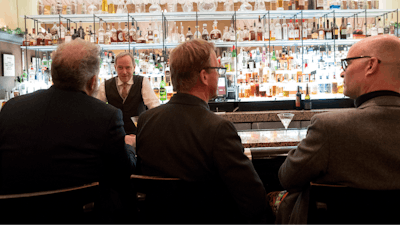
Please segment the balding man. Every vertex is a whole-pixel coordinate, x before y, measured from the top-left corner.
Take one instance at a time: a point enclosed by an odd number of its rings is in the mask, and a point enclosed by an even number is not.
[[[400,40],[393,36],[383,35],[366,38],[351,47],[346,59],[342,59],[343,71],[340,76],[344,78],[344,94],[355,100],[355,108],[320,114],[313,116],[305,139],[301,141],[297,148],[290,151],[279,171],[279,178],[282,185],[289,193],[279,206],[276,223],[307,223],[308,201],[309,182],[337,184],[355,188],[374,190],[389,190],[400,189],[400,140],[399,135],[400,121]]]
[[[126,145],[125,141],[132,145],[134,140],[126,135],[123,126],[122,114],[120,110],[93,97],[96,92],[99,69],[99,47],[81,39],[77,39],[69,43],[60,45],[54,53],[51,73],[54,85],[47,90],[42,90],[14,98],[7,102],[0,113],[0,152],[1,158],[0,194],[26,193],[59,189],[83,185],[93,182],[100,182],[100,187],[104,189],[102,199],[108,202],[103,204],[96,204],[100,210],[103,206],[113,212],[118,211],[129,205],[130,189],[130,175],[133,171],[135,158],[132,146]],[[77,222],[66,218],[58,218],[54,223]],[[109,214],[104,213],[105,219],[100,222],[112,223],[118,221],[110,220]]]

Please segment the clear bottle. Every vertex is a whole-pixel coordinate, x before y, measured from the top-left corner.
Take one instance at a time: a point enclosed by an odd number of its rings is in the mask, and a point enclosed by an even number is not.
[[[213,29],[210,33],[210,38],[212,41],[216,41],[220,40],[222,36],[221,32],[217,27],[218,22],[215,19],[213,25]]]
[[[123,42],[129,42],[129,32],[128,27],[126,21],[125,23],[125,28],[123,30]]]
[[[303,27],[302,28],[302,38],[303,40],[307,40],[307,35],[308,37],[307,32],[307,22],[306,24],[305,19],[303,19],[302,22]]]
[[[353,39],[353,29],[351,24],[348,20],[346,31],[346,39]]]
[[[72,35],[70,31],[70,28],[68,28],[65,36],[65,43],[70,43],[68,42],[72,41]]]
[[[377,29],[376,24],[372,25],[374,26],[369,30],[371,32],[371,36],[377,36],[378,34],[378,27]]]
[[[202,38],[202,34],[200,33],[199,28],[198,26],[195,26],[195,30],[196,30],[194,34],[194,38],[197,39],[198,39]]]
[[[279,16],[276,21],[275,28],[275,40],[282,40],[282,27],[279,20]]]
[[[182,24],[182,21],[180,25],[181,29],[181,32],[179,36],[180,43],[184,43],[186,39],[186,36],[184,34],[184,28]]]
[[[145,39],[142,35],[142,33],[139,29],[139,27],[137,27],[137,31],[139,34],[139,36],[137,40],[137,43],[146,43],[146,40]]]
[[[295,37],[294,26],[292,22],[292,21],[291,19],[288,25],[288,40],[295,40]]]
[[[110,24],[108,24],[107,27],[104,37],[104,44],[109,45],[107,44],[111,44],[112,33],[110,29]]]
[[[230,41],[230,34],[228,28],[228,26],[225,26],[224,31],[224,33],[222,39],[223,41],[228,42]]]
[[[287,26],[285,16],[283,16],[282,29],[282,39],[285,40],[289,40],[288,37],[288,24]]]
[[[246,25],[244,25],[243,34],[243,41],[249,41],[249,30],[248,30]]]
[[[30,40],[30,45],[32,46],[36,46],[37,44],[37,38],[35,28],[32,28],[32,34]]]
[[[89,27],[86,27],[86,31],[85,34],[86,32],[85,39],[83,40],[90,42],[91,34],[90,30],[89,32]]]
[[[377,29],[378,35],[383,35],[384,33],[384,29],[382,23],[381,18],[378,19]]]
[[[386,34],[390,34],[390,25],[388,21],[388,15],[385,20],[384,32],[385,36]]]
[[[44,46],[45,44],[45,40],[44,42],[45,38],[44,35],[41,33],[43,32],[38,32],[37,41],[37,45]],[[40,31],[40,29],[38,30]]]
[[[275,31],[276,33],[275,26],[273,20],[271,20],[270,27],[270,41],[274,41],[276,40],[276,36]]]
[[[134,22],[132,22],[132,25],[129,31],[129,34],[130,42],[135,42],[137,41],[136,30],[134,24]]]
[[[186,39],[186,41],[192,40],[193,38],[193,33],[191,31],[190,26],[188,26],[188,32],[187,32],[185,37]]]
[[[256,33],[257,37],[257,41],[263,41],[263,34],[261,20],[259,15],[259,17],[257,25],[257,31]]]
[[[118,23],[117,36],[118,42],[124,42],[124,34],[122,29],[120,25],[120,23]]]
[[[104,38],[105,34],[105,31],[103,27],[103,22],[104,21],[100,20],[100,26],[98,32],[98,44],[104,44],[105,42]]]
[[[235,42],[235,39],[236,35],[233,27],[233,23],[232,23],[229,29],[230,37],[231,42]],[[262,39],[262,36],[261,37]]]
[[[53,35],[58,34],[59,30],[58,31],[58,27],[55,21],[53,24],[53,26],[50,30],[51,34]]]
[[[270,37],[270,34],[269,23],[266,23],[264,27],[264,36],[263,34],[264,38],[264,41],[269,41]]]
[[[298,19],[296,19],[296,22],[294,26],[294,39],[296,40],[300,40],[300,28],[298,23]]]
[[[207,30],[207,24],[205,23],[203,24],[202,39],[208,41],[209,41],[209,34]]]

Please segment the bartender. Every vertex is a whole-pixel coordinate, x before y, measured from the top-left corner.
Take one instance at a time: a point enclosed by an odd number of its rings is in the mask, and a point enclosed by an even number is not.
[[[116,56],[114,65],[117,72],[118,76],[101,83],[97,96],[98,99],[108,103],[122,110],[123,116],[124,126],[126,134],[132,134],[136,135],[136,127],[131,118],[139,115],[146,110],[145,105],[149,109],[159,106],[160,104],[159,100],[152,89],[149,80],[142,77],[144,76],[134,75],[135,67],[135,61],[133,55],[128,52],[122,52]]]

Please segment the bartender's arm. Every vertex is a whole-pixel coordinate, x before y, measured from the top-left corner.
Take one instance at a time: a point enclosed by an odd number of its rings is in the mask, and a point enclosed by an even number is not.
[[[152,89],[149,81],[145,78],[143,78],[142,87],[142,96],[144,103],[147,107],[149,109],[154,108],[160,105],[160,101],[159,100]],[[104,94],[105,96],[105,93]]]

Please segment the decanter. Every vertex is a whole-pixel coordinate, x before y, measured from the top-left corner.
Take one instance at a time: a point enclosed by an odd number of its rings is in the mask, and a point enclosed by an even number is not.
[[[195,39],[199,39],[202,38],[202,35],[199,30],[198,26],[195,26],[196,32],[195,30],[194,37]]]
[[[216,11],[217,7],[217,4],[212,0],[204,0],[204,1],[200,3],[199,7],[199,11],[204,12],[212,12]]]
[[[244,0],[244,1],[241,5],[239,9],[239,11],[252,11],[252,5],[251,5],[246,1],[248,0]]]
[[[209,39],[209,34],[207,30],[207,24],[205,23],[203,24],[202,39],[208,41]]]
[[[225,2],[224,5],[224,11],[234,11],[234,4],[232,0],[229,0]]]
[[[186,1],[182,8],[184,12],[191,12],[193,9],[193,3],[189,1]]]
[[[232,39],[230,39],[230,34],[228,28],[228,26],[225,26],[224,31],[224,35],[223,33],[222,39],[223,41],[228,42]]]
[[[150,13],[154,13],[161,12],[161,8],[159,4],[154,1],[153,1],[152,5],[149,7],[149,11]]]
[[[218,22],[215,20],[213,24],[213,29],[210,33],[210,39],[213,41],[217,41],[221,39],[222,35],[221,31],[219,30],[218,30],[217,26]]]

